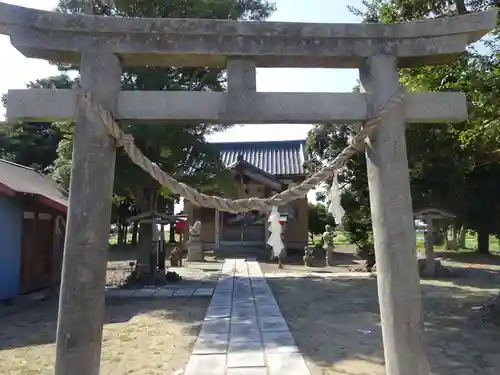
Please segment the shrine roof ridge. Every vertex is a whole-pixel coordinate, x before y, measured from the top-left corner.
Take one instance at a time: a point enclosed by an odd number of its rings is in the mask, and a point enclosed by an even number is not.
[[[63,62],[78,63],[81,51],[101,44],[121,57],[124,65],[133,66],[153,65],[158,66],[192,66],[225,67],[228,58],[239,58],[244,57],[254,60],[259,67],[317,67],[358,68],[362,59],[378,53],[389,53],[400,57],[402,67],[434,63],[450,62],[465,49],[465,45],[479,39],[496,25],[496,9],[453,17],[404,23],[384,24],[361,24],[347,23],[341,24],[274,22],[257,22],[226,20],[153,18],[124,18],[77,14],[66,14],[21,7],[0,2],[0,34],[9,35],[14,46],[26,56]]]

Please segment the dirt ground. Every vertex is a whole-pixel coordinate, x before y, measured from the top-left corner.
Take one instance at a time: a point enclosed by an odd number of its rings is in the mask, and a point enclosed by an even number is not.
[[[275,264],[264,263],[262,267],[266,274],[281,272],[289,273],[280,277],[269,277],[268,281],[294,337],[308,364],[313,375],[384,375],[382,339],[375,278],[327,278],[317,275],[313,277],[295,277],[291,274],[314,272],[326,273],[345,272],[348,265],[356,262],[353,257],[349,262],[349,254],[343,254],[342,266],[307,269],[297,263],[286,265],[284,271],[278,271]],[[469,375],[475,373],[486,375],[500,375],[500,327],[482,323],[474,314],[475,307],[480,305],[489,297],[498,292],[500,276],[500,257],[473,263],[468,259],[457,258],[446,261],[445,265],[458,270],[460,277],[441,281],[425,280],[421,282],[424,301],[424,319],[426,330],[429,357],[433,375]]]
[[[185,366],[187,362],[209,303],[208,298],[194,299],[175,298],[173,299],[157,299],[129,300],[111,299],[107,301],[107,318],[104,331],[101,371],[101,375],[169,375]],[[57,301],[50,300],[39,304],[30,310],[0,318],[0,374],[19,375],[52,375],[55,356],[55,335],[57,312]]]

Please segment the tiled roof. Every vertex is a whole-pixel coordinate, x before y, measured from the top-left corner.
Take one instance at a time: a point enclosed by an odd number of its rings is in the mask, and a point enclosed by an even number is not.
[[[306,174],[304,164],[306,156],[305,151],[305,141],[301,140],[295,140],[291,141],[246,142],[216,143],[212,143],[219,150],[222,161],[227,168],[233,165],[238,161],[240,155],[244,161],[251,164],[269,174],[276,176],[287,176],[302,175]]]
[[[47,200],[60,210],[64,211],[68,205],[68,200],[64,191],[57,186],[54,182],[44,175],[30,168],[0,159],[0,185],[2,185],[4,191],[7,190],[12,193],[31,194],[41,196],[46,202]]]

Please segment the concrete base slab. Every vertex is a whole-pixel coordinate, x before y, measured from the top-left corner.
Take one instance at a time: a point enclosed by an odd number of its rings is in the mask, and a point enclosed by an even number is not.
[[[195,289],[187,288],[185,289],[179,289],[174,293],[174,297],[188,297],[192,296],[195,291]]]
[[[229,345],[227,360],[227,368],[236,367],[261,367],[265,366],[265,362],[263,346],[261,341],[251,342],[246,341],[242,342],[231,342]]]
[[[192,354],[227,354],[228,340],[229,336],[228,333],[223,333],[221,334],[210,334],[200,335],[197,340],[194,348]]]
[[[110,297],[121,298],[128,298],[132,296],[133,292],[133,290],[121,289],[108,289],[106,292],[106,296]]]
[[[212,296],[212,295],[214,292],[214,288],[199,288],[194,291],[193,296]]]
[[[137,289],[133,291],[132,297],[137,298],[146,298],[151,297],[156,293],[157,289],[149,288],[145,288],[141,289]]]
[[[207,311],[205,319],[227,318],[229,318],[231,314],[231,306],[229,305],[224,306],[210,305]]]
[[[256,368],[228,368],[226,375],[267,375],[267,368],[265,367],[260,367]]]
[[[158,298],[172,298],[176,290],[174,289],[159,289],[153,296],[153,297]]]
[[[311,375],[309,370],[301,354],[299,353],[283,353],[279,354],[266,354],[266,357],[269,375]]]
[[[259,326],[262,332],[281,331],[285,331],[285,332],[289,331],[288,327],[283,317],[259,317]]]
[[[200,332],[200,335],[211,334],[224,334],[229,332],[230,321],[229,318],[218,318],[220,319],[216,319],[206,320],[204,321]]]
[[[184,375],[226,375],[226,354],[210,354],[208,355],[191,355],[191,356],[185,370]]]
[[[295,341],[293,337],[289,331],[283,331],[281,332],[262,332],[263,340],[263,344],[265,352],[269,354],[272,353],[288,353],[299,352],[298,348]]]

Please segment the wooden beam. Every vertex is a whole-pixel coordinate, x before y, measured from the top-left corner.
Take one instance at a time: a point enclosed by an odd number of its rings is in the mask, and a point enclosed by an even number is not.
[[[236,95],[225,92],[153,91],[122,91],[119,95],[118,102],[117,119],[132,122],[143,122],[172,124],[207,123],[261,124],[268,123],[308,123],[359,122],[366,119],[368,115],[367,96],[362,93],[300,93],[252,92]],[[76,115],[76,90],[27,89],[26,90],[9,90],[7,104],[7,116],[9,120],[38,121],[71,121]],[[459,122],[467,120],[466,94],[455,92],[434,92],[432,93],[408,93],[404,102],[406,123],[433,123]]]

